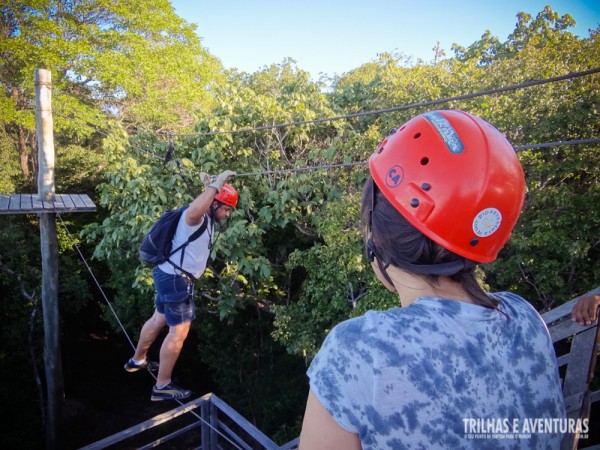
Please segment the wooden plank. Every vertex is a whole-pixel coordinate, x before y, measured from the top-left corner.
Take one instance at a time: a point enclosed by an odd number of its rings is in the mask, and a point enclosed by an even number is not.
[[[64,195],[61,195],[61,199],[66,210],[73,210],[75,209],[75,205],[71,197],[71,195],[66,194],[62,194]]]
[[[299,438],[296,438],[283,445],[280,448],[279,446],[279,450],[294,450],[298,448],[299,442]]]
[[[84,203],[85,207],[90,208],[96,209],[96,205],[93,202],[88,195],[80,195],[80,198],[83,203]]]
[[[57,194],[53,202],[51,202],[53,207],[55,211],[59,211],[64,210],[66,209],[64,203],[63,198],[67,196],[63,195]]]
[[[24,194],[20,195],[20,210],[23,211],[33,211],[31,196],[32,195],[27,195]]]
[[[131,427],[127,429],[84,447],[79,450],[96,450],[108,447],[138,434],[143,431],[155,427],[172,419],[193,410],[207,400],[203,397],[202,397],[159,415],[140,424]]]
[[[138,448],[137,450],[150,450],[171,440],[183,434],[193,430],[200,427],[200,423],[196,422],[186,426],[163,437],[158,439]]]
[[[218,449],[218,426],[219,422],[218,415],[218,407],[214,404],[213,399],[214,396],[211,396],[211,400],[209,404],[209,425],[210,429],[208,445],[207,449]]]
[[[54,202],[41,201],[37,194],[1,194],[0,201],[0,214],[20,214],[43,213],[82,212],[91,212],[96,211],[96,206],[87,194],[56,194]]]
[[[43,203],[39,198],[39,196],[35,195],[36,196],[32,196],[32,207],[34,211],[39,211],[43,210]]]
[[[565,354],[557,358],[557,363],[558,367],[562,367],[564,365],[569,363],[570,361],[570,353]]]
[[[573,307],[578,300],[579,296],[553,309],[542,314],[542,316],[547,324],[549,324],[564,317],[570,313]]]
[[[200,406],[201,418],[201,449],[207,449],[208,447],[209,437],[210,431],[208,426],[208,422],[210,418],[209,406],[210,402],[209,400],[211,394],[209,393],[203,397],[206,401],[202,402]]]
[[[542,316],[547,324],[549,324],[566,316],[569,315],[573,307],[581,297],[589,295],[600,294],[600,287],[599,287],[579,297],[577,297],[549,311],[542,314]]]
[[[571,316],[572,309],[581,297],[578,297],[542,315],[547,325],[554,343],[568,339],[572,339],[569,352],[556,359],[560,366],[566,366],[565,375],[562,381],[562,387],[566,410],[568,418],[573,419],[587,418],[589,414],[589,384],[593,375],[596,359],[596,347],[598,343],[598,319],[593,324],[584,326],[572,321]],[[561,444],[561,450],[571,450],[578,447],[579,433],[566,433],[563,437]],[[586,295],[600,294],[600,287],[585,294]]]
[[[12,194],[10,200],[9,207],[9,211],[15,212],[20,210],[20,194]]]
[[[253,447],[249,445],[239,436],[230,428],[222,422],[219,422],[219,430],[224,431],[223,436],[227,436],[228,439],[231,439],[230,443],[232,443],[240,449],[245,450],[253,450]]]
[[[7,209],[8,209],[10,201],[10,196],[6,194],[0,194],[0,210]]]
[[[600,295],[600,288],[596,288],[579,297],[575,298],[556,308],[543,314],[542,317],[548,326],[553,342],[559,341],[567,337],[574,335],[583,331],[590,327],[597,326],[599,320],[596,320],[592,325],[581,325],[571,320],[571,310],[581,297],[591,295]]]
[[[81,200],[80,196],[76,195],[72,195],[71,197],[74,203],[75,203],[75,207],[78,209],[83,208],[85,208],[85,203]]]
[[[56,210],[55,206],[54,208],[54,203],[50,201],[43,201],[42,203],[44,212],[55,212]]]
[[[212,395],[211,399],[211,403],[218,407],[218,409],[232,419],[257,442],[267,449],[276,449],[279,447],[275,443],[231,407],[215,395]]]
[[[573,322],[570,318],[568,318],[549,327],[550,334],[552,338],[553,342],[557,342],[561,340],[574,335],[583,331],[594,325],[587,326],[581,325],[577,322]]]

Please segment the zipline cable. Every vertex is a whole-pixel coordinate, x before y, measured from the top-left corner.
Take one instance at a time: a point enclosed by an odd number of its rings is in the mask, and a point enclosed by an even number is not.
[[[530,144],[518,146],[514,146],[515,150],[519,150],[534,149],[540,148],[553,147],[567,145],[574,145],[594,143],[600,143],[600,138],[588,138],[586,139],[580,139],[565,141],[558,141],[546,143],[534,144]]]
[[[358,161],[360,162],[343,163],[339,163],[324,165],[310,166],[295,168],[249,172],[240,173],[236,174],[236,177],[254,176],[261,175],[270,175],[282,173],[289,173],[322,170],[326,170],[336,168],[348,167],[366,165],[368,161]],[[600,143],[600,138],[590,138],[586,139],[580,139],[565,141],[557,141],[545,143],[520,145],[521,146],[514,146],[515,151],[563,146]],[[162,161],[164,159],[152,153],[141,150],[135,150],[139,152],[143,152],[144,156]]]
[[[345,163],[304,167],[300,168],[295,168],[276,170],[270,170],[266,171],[242,173],[236,174],[236,177],[259,175],[265,175],[281,173],[300,172],[318,170],[324,170],[334,168],[358,166],[368,164],[368,161],[361,161],[359,162]],[[600,142],[600,138],[596,138],[592,139],[584,139],[569,141],[561,141],[548,143],[534,144],[519,146],[514,146],[515,150],[535,149],[538,148],[552,147],[564,145],[571,145],[592,143],[596,143]]]
[[[275,170],[271,170],[256,172],[236,173],[235,177],[240,177],[258,175],[266,175],[282,173],[288,173],[309,171],[318,170],[327,170],[333,168],[349,167],[361,165],[364,165],[368,162],[364,161],[359,162],[345,163],[302,167],[300,168],[295,168]]]
[[[366,111],[310,120],[292,122],[277,124],[259,126],[234,130],[217,131],[185,134],[177,134],[158,132],[153,134],[163,136],[167,135],[183,137],[204,136],[211,136],[225,134],[233,134],[272,129],[334,121],[370,115],[374,115],[405,110],[413,108],[429,106],[456,101],[469,99],[487,95],[501,93],[549,83],[582,77],[600,72],[600,68],[595,68],[584,71],[574,72],[560,76],[539,80],[528,81],[514,85],[450,97],[417,103],[408,104],[400,106],[376,110]]]
[[[131,346],[135,352],[136,347],[127,332],[125,328],[111,304],[102,287],[95,276],[87,261],[65,223],[59,213],[55,214],[60,220],[62,225],[71,241],[72,247],[76,250],[99,290]],[[202,422],[208,426],[220,435],[238,450],[244,450],[225,435],[214,426],[201,417],[195,411],[191,410],[189,412]],[[174,398],[174,400],[182,406],[185,404],[181,400]],[[154,379],[156,381],[156,377],[149,369],[148,372]]]

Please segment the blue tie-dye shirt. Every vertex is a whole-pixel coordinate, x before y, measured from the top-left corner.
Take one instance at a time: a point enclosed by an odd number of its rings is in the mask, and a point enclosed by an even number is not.
[[[524,425],[527,420],[565,418],[564,405],[553,346],[546,327],[539,315],[523,298],[510,293],[498,293],[494,296],[501,302],[499,311],[457,301],[428,297],[420,298],[408,307],[393,309],[384,312],[370,311],[364,315],[338,324],[329,334],[308,371],[312,391],[338,424],[345,429],[359,435],[363,449],[552,448],[559,448],[561,435],[557,433],[528,433]]]

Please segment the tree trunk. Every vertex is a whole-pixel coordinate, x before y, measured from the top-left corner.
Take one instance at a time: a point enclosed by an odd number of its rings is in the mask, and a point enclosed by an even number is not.
[[[18,137],[17,146],[19,154],[20,166],[23,174],[28,180],[30,177],[30,173],[28,161],[27,142],[25,132],[22,127],[18,127]]]

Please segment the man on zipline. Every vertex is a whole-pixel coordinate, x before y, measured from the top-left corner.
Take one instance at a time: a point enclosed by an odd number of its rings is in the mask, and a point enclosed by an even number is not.
[[[227,179],[235,173],[227,169],[213,180],[204,180],[206,188],[202,194],[195,198],[181,216],[172,243],[172,248],[176,249],[207,221],[206,232],[182,249],[174,253],[169,260],[155,267],[153,271],[154,284],[157,291],[154,314],[142,327],[138,344],[134,356],[123,366],[127,372],[135,372],[141,369],[158,370],[156,385],[152,388],[151,401],[159,401],[169,399],[185,399],[191,395],[191,391],[177,386],[172,381],[172,372],[190,328],[192,321],[195,317],[194,292],[194,282],[201,277],[206,267],[212,246],[212,238],[214,222],[219,222],[229,217],[238,200],[238,193],[232,186],[226,183]],[[159,357],[160,365],[146,359],[147,352],[165,325],[169,325],[169,331],[162,344]],[[179,266],[172,261],[180,262]]]

